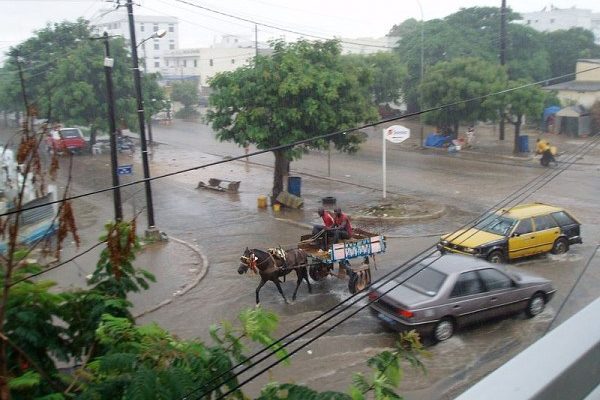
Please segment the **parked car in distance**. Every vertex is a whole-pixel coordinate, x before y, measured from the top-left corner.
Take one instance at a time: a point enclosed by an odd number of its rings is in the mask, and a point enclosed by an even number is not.
[[[530,317],[540,314],[553,296],[555,290],[549,280],[529,274],[522,273],[501,264],[493,264],[481,259],[460,255],[451,254],[425,259],[400,276],[383,284],[374,284],[369,293],[370,308],[379,318],[392,327],[399,330],[415,330],[437,342],[449,339],[458,328],[477,322],[505,315],[515,314],[524,311]]]
[[[48,152],[56,152],[60,154],[65,152],[76,153],[78,154],[83,152],[87,147],[87,143],[80,129],[78,128],[61,128],[57,130],[51,130],[46,139],[46,144]]]
[[[561,254],[568,251],[570,245],[583,242],[580,233],[580,223],[564,209],[540,203],[518,205],[509,209],[503,209],[487,215],[481,219],[470,229],[462,229],[442,236],[437,246],[441,253],[449,252],[475,256],[496,263],[511,261],[518,258],[549,252],[556,254]]]

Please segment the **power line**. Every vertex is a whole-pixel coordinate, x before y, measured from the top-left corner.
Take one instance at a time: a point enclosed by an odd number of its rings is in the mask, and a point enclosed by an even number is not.
[[[535,189],[535,184],[542,184],[540,187],[546,184],[556,177],[561,171],[557,174],[552,170],[548,170],[543,174],[533,179],[500,201],[495,204],[482,214],[482,216],[493,210],[497,210],[501,206],[505,206],[515,201],[520,197],[530,192],[525,198],[529,197],[539,189]],[[242,362],[212,379],[209,383],[214,382],[226,374],[241,366],[270,348],[276,346],[290,336],[300,331],[341,305],[360,294],[360,292],[350,296],[343,301],[337,304],[318,316],[307,322],[300,327],[289,333],[269,346],[254,354]],[[392,279],[403,273],[414,265],[415,258],[424,257],[430,257],[435,251],[435,246],[430,246],[419,254],[395,269],[389,272],[373,283],[373,285],[378,284],[392,274],[397,273]],[[277,350],[287,346],[344,311],[344,308],[336,313],[300,335],[287,342],[282,346],[277,348]],[[577,152],[568,158],[576,161],[582,151],[587,152],[597,144],[600,140],[599,138],[594,142],[581,146]],[[242,371],[238,371],[236,375],[243,373],[277,352],[273,352],[252,363],[252,365],[245,367]],[[479,216],[461,227],[457,231],[466,227],[481,218]],[[219,387],[220,385],[203,392],[204,396]],[[360,298],[347,306],[346,309],[355,304],[363,298]],[[470,238],[474,233],[463,239],[461,243]],[[409,263],[413,263],[399,272],[398,271]],[[545,182],[542,181],[548,177],[551,178]],[[430,253],[422,256],[430,250],[434,250]],[[459,237],[464,235],[465,231]]]
[[[256,21],[220,11],[213,9],[197,4],[184,0],[174,0],[181,3],[182,3],[217,14],[240,20],[246,22],[253,24],[258,25],[269,28],[302,36],[310,37],[322,40],[332,40],[331,38],[310,34],[305,33],[276,26]],[[393,49],[393,47],[374,45],[367,44],[349,41],[340,41],[341,43],[350,44],[366,47],[369,47],[385,49]]]
[[[545,83],[582,73],[594,70],[600,69],[600,66],[589,68],[581,71],[567,74],[531,83],[522,84],[516,87],[506,89],[443,105],[434,107],[400,116],[387,118],[353,128],[343,130],[316,136],[291,143],[277,146],[247,154],[196,166],[160,175],[105,188],[74,196],[21,209],[17,211],[9,211],[4,213],[0,213],[0,217],[38,208],[51,204],[55,204],[101,193],[124,187],[131,186],[148,181],[156,180],[212,166],[230,162],[278,150],[285,150],[299,145],[306,144],[322,139],[328,139],[338,135],[344,135],[351,132],[379,125],[385,123],[392,122],[427,113],[471,102],[483,100],[487,98],[519,90],[533,86],[538,86]]]
[[[278,364],[287,358],[322,336],[350,318],[373,302],[403,283],[408,279],[428,266],[428,264],[412,275],[403,279],[401,282],[397,282],[396,285],[391,288],[374,299],[369,299],[368,303],[336,323],[332,326],[319,334],[290,353],[282,359],[276,361],[230,390],[219,397],[219,399],[225,397],[255,378]],[[547,178],[543,176],[555,174],[549,177],[546,182],[542,182],[541,186],[527,194],[527,191],[519,196],[526,195],[521,201],[529,197],[538,190],[550,182],[567,169],[569,168],[580,155],[581,154],[574,154],[569,158],[573,160],[571,163],[567,164],[561,169],[556,172],[552,170],[534,179],[534,180],[538,179],[542,180]],[[294,338],[282,346],[278,346],[277,351],[287,346],[293,342],[299,339],[317,327],[322,325],[342,312],[350,308],[350,306],[365,298],[367,296],[363,296],[345,308],[320,323],[306,332]],[[212,388],[208,391],[204,391],[200,398],[205,395],[211,392],[223,384],[258,364],[277,352],[273,351],[272,353],[262,358],[258,361],[253,363],[234,375],[218,386]],[[435,251],[428,254],[424,254],[434,246],[431,246],[412,259],[389,273],[374,283],[375,284],[379,284],[384,278],[397,271],[408,263],[421,256],[424,257],[419,261],[422,261],[431,256]],[[597,138],[594,142],[583,145],[579,150],[581,152],[586,153],[593,148],[600,142],[600,138]],[[388,283],[393,279],[406,272],[417,264],[413,263],[406,268],[399,272],[393,277],[386,282],[380,284],[379,287]],[[349,299],[355,297],[358,293],[351,296],[347,299],[333,307],[329,309],[326,313],[342,304]],[[316,317],[316,318],[294,331],[294,333],[321,317],[321,316]],[[213,379],[213,381],[220,378],[224,374],[232,371],[233,368],[228,371]],[[528,188],[530,183],[528,183],[516,192]],[[277,345],[282,340],[280,339],[270,346],[269,347]],[[468,239],[468,237],[461,241],[461,243]],[[260,353],[260,352],[249,358],[250,359]],[[235,368],[241,365],[241,363],[234,367]],[[439,257],[432,261],[435,262]],[[189,393],[191,394],[195,393],[196,391]],[[509,196],[502,200],[506,200]],[[473,235],[473,232],[469,237]],[[290,335],[286,335],[287,338]],[[503,211],[507,212],[508,210]]]

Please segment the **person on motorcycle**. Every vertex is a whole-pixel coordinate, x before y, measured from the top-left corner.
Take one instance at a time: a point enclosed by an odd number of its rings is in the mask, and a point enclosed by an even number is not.
[[[552,162],[556,163],[555,155],[557,154],[557,150],[555,146],[551,146],[549,141],[539,138],[536,141],[536,154],[541,154],[542,156],[540,163],[544,166],[548,166]]]

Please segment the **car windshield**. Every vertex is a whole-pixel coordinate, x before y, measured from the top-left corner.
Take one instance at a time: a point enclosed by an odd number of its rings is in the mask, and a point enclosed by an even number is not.
[[[426,267],[403,283],[403,285],[418,292],[432,297],[436,295],[447,276],[444,274],[434,269]],[[423,268],[423,265],[419,264],[418,268]]]
[[[76,129],[62,129],[61,131],[61,135],[65,138],[79,138],[80,136],[79,131]]]
[[[500,235],[506,236],[511,229],[517,222],[515,219],[495,214],[489,214],[478,222],[473,228],[483,231]]]

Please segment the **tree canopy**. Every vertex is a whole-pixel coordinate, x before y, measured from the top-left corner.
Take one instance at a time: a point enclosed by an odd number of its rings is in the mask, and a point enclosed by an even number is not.
[[[70,125],[86,125],[91,127],[93,132],[97,129],[108,130],[106,91],[106,83],[104,71],[104,40],[90,40],[94,35],[87,21],[81,19],[75,22],[65,22],[50,24],[22,43],[10,49],[9,56],[0,72],[1,81],[0,107],[6,111],[13,112],[22,109],[21,88],[18,72],[18,65],[22,68],[29,102],[39,116]],[[136,107],[130,56],[124,38],[110,38],[109,42],[111,57],[115,61],[112,69],[116,117],[117,121],[133,130],[137,130]],[[156,87],[156,76],[151,74],[145,77],[146,81],[153,80]],[[144,87],[152,87],[152,83],[148,82]]]
[[[440,106],[447,106],[442,109],[425,114],[426,120],[447,132],[449,127],[454,133],[458,132],[460,122],[474,123],[479,120],[486,120],[494,117],[495,110],[484,96],[494,92],[498,87],[502,87],[506,81],[506,73],[500,65],[475,58],[460,58],[449,61],[438,63],[427,71],[424,81],[420,88],[422,90],[424,103],[429,108]]]
[[[272,42],[274,53],[270,56],[257,56],[253,65],[240,68],[234,71],[218,74],[209,82],[213,92],[209,99],[212,108],[207,111],[207,118],[221,141],[232,141],[242,146],[252,142],[260,149],[268,149],[325,134],[353,128],[362,122],[374,120],[376,116],[371,97],[372,74],[368,69],[356,63],[346,63],[340,54],[340,47],[338,41],[329,41],[312,43],[305,41],[287,44],[282,41]],[[302,155],[302,149],[276,149],[274,178],[272,195],[276,198],[283,188],[283,177],[289,161]],[[335,135],[331,139],[337,148],[346,151],[355,151],[360,140],[357,135]],[[308,143],[307,147],[324,148],[328,142],[321,140]]]

